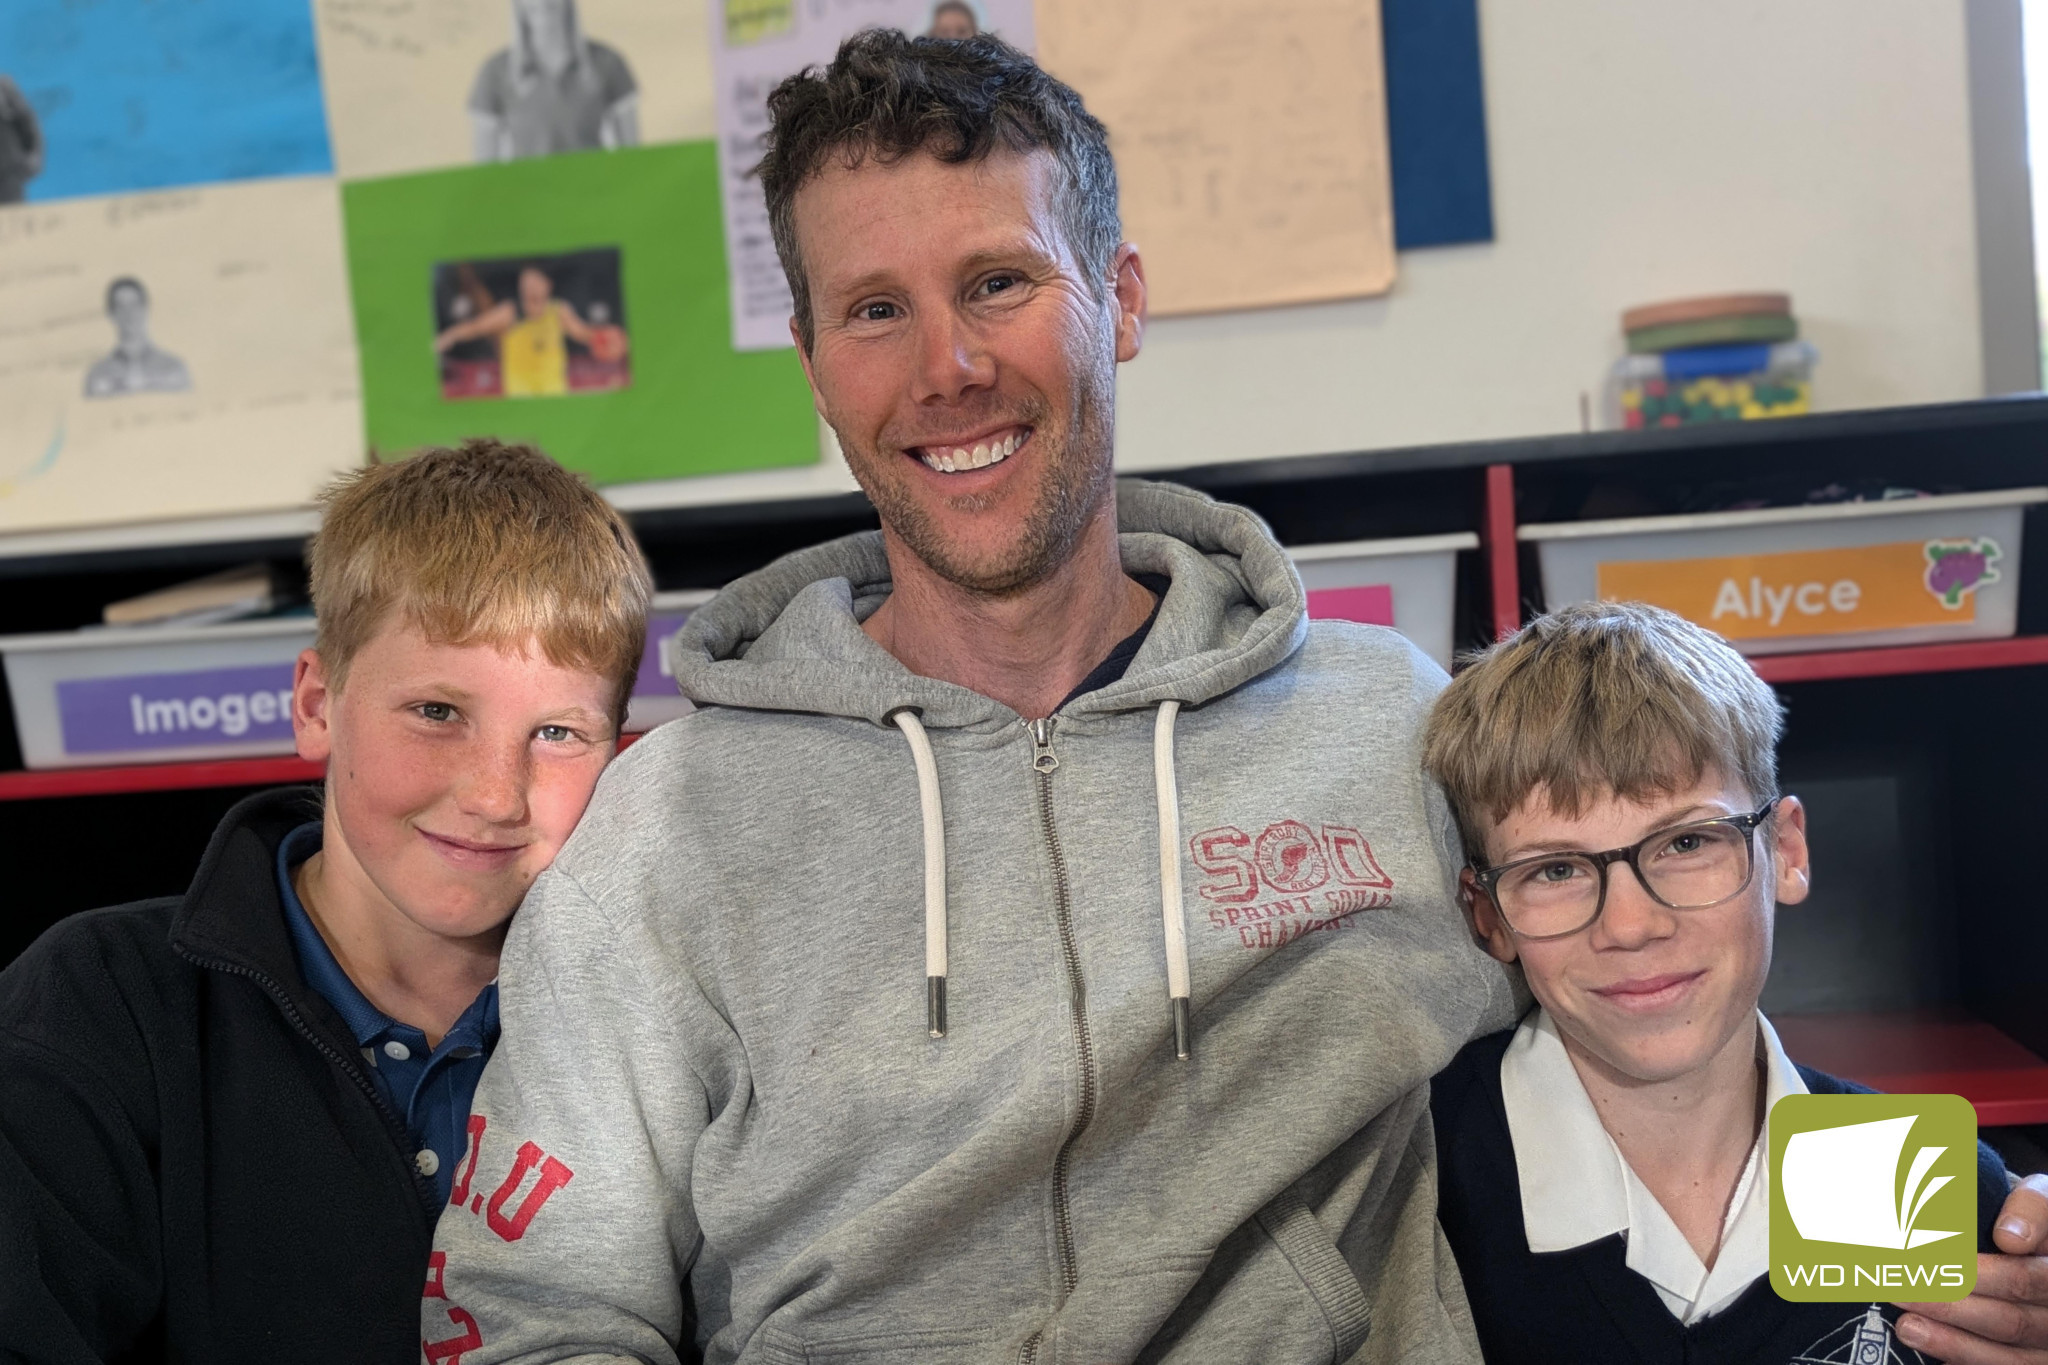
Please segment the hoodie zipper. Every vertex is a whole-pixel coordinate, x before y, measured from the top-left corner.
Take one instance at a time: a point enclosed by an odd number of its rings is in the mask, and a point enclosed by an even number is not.
[[[1069,1193],[1069,1178],[1073,1148],[1091,1123],[1095,1112],[1097,1082],[1091,1037],[1087,1021],[1084,983],[1073,922],[1071,895],[1066,863],[1053,817],[1052,775],[1060,763],[1052,747],[1054,717],[1024,722],[1033,742],[1032,766],[1039,776],[1038,801],[1041,823],[1054,873],[1056,918],[1073,1011],[1073,1036],[1081,1077],[1080,1096],[1074,1120],[1056,1155],[1053,1174],[1054,1213],[1061,1284],[1060,1305],[1079,1284]],[[1029,1365],[1037,1359],[1043,1331],[1033,1334],[1024,1344],[1019,1361]]]
[[[348,1059],[318,1036],[274,979],[251,968],[223,960],[198,957],[180,946],[178,951],[196,966],[249,979],[271,996],[293,1028],[324,1057],[345,1073],[376,1109],[399,1150],[418,1195],[426,1206],[431,1219],[439,1206],[438,1193],[406,1153],[407,1142],[399,1137],[406,1132],[403,1124],[370,1080]]]

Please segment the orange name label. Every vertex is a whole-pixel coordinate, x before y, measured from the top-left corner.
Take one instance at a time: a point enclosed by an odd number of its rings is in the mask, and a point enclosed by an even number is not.
[[[1998,578],[1999,546],[1990,538],[1962,538],[1712,558],[1601,563],[1597,570],[1597,592],[1601,599],[1643,601],[1667,608],[1730,639],[1837,634],[1934,625],[1965,625],[1975,621],[1975,591]]]

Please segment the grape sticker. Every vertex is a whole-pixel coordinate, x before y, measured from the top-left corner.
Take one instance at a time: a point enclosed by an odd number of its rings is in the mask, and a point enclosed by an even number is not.
[[[1996,541],[1987,537],[1933,540],[1924,545],[1926,564],[1924,580],[1927,589],[1949,610],[1961,609],[1966,597],[1980,587],[2000,581],[2000,573],[1993,563],[2002,556]]]

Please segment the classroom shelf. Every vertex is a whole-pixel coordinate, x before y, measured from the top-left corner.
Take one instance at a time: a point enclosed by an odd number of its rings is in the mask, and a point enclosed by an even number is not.
[[[323,767],[288,756],[282,757],[39,771],[0,772],[0,801],[237,786],[270,785],[317,781]],[[1994,668],[2048,665],[2048,636],[2029,636],[1993,641],[1765,656],[1751,659],[1752,666],[1763,680],[1775,684]],[[1496,590],[1514,591],[1511,560],[1504,568],[1502,555],[1490,556]],[[1502,634],[1511,633],[1518,626],[1504,613],[1497,616],[1494,627]],[[1501,543],[1498,527],[1490,527],[1488,550]],[[629,733],[621,739],[621,750],[639,737]],[[1511,477],[1503,466],[1495,479],[1503,484]]]
[[[32,771],[0,772],[0,801],[226,787],[280,785],[320,781],[325,766],[289,756],[214,761]],[[619,746],[621,752],[641,736],[638,732],[622,735]]]
[[[1766,681],[1775,684],[2048,664],[2048,636],[2024,636],[2009,639],[1929,645],[1762,656],[1751,659],[1753,669]]]
[[[1771,1019],[1790,1058],[1803,1064],[1890,1093],[1953,1093],[1973,1103],[1981,1126],[2048,1125],[2048,1063],[1990,1024],[1959,1013],[1929,1012],[1786,1015]]]

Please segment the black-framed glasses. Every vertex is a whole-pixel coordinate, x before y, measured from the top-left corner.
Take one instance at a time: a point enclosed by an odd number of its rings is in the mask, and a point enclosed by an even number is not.
[[[1604,908],[1611,865],[1628,862],[1648,896],[1669,909],[1706,908],[1726,902],[1746,890],[1754,874],[1754,833],[1769,817],[1779,801],[1774,798],[1752,813],[1691,822],[1657,831],[1633,846],[1596,853],[1571,851],[1546,853],[1488,868],[1473,867],[1474,878],[1498,908],[1511,931],[1522,939],[1545,940],[1570,936],[1594,924]]]

